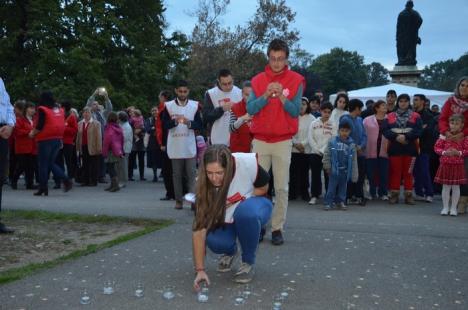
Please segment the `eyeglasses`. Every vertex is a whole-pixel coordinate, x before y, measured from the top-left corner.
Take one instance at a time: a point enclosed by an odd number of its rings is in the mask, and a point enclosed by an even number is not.
[[[283,62],[287,59],[284,57],[279,57],[277,58],[273,57],[269,57],[269,61],[274,63],[275,62]]]

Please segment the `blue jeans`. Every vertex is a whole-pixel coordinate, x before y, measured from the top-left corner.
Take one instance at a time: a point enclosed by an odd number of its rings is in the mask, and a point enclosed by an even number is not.
[[[379,157],[377,158],[368,158],[366,163],[367,171],[367,175],[369,182],[369,191],[372,198],[377,196],[376,171],[378,176],[378,194],[380,197],[388,194],[388,185],[389,165],[389,161],[387,158]]]
[[[416,157],[415,165],[413,170],[414,182],[414,187],[416,195],[424,197],[425,196],[432,196],[434,195],[432,179],[431,178],[429,166],[429,158],[430,160],[429,154],[422,153]]]
[[[217,254],[225,254],[231,256],[237,252],[237,245],[236,240],[238,237],[242,250],[242,261],[251,265],[255,264],[256,252],[258,246],[261,227],[267,224],[271,216],[272,210],[272,205],[271,201],[264,197],[251,197],[240,203],[234,213],[234,223],[226,225],[208,233],[206,239],[206,243],[210,250]]]
[[[40,189],[46,189],[49,177],[49,172],[52,171],[55,178],[62,180],[67,180],[68,178],[63,171],[55,162],[58,153],[62,145],[61,140],[57,139],[47,140],[38,142],[38,154],[39,176],[39,183]]]
[[[330,175],[329,178],[328,189],[325,198],[325,202],[327,205],[331,205],[335,202],[336,203],[346,202],[347,186],[347,172],[344,170],[340,171],[339,175]]]

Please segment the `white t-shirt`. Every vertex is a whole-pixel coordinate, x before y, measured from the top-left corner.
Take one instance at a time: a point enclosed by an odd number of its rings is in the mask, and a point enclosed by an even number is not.
[[[175,127],[170,129],[168,133],[167,146],[167,151],[169,159],[182,159],[193,158],[197,155],[196,148],[196,143],[194,131],[184,124],[180,123]],[[189,100],[185,106],[178,105],[175,100],[166,103],[166,109],[172,119],[174,119],[179,116],[183,116],[192,122],[198,109],[198,103],[195,101]]]
[[[229,111],[225,111],[222,117],[218,119],[213,123],[210,136],[212,144],[221,144],[229,146],[230,138],[229,125],[230,113]],[[242,101],[242,92],[240,88],[234,86],[230,92],[223,92],[219,87],[215,87],[207,91],[213,104],[214,108],[220,107],[225,102],[229,102],[236,103]]]
[[[235,160],[235,173],[232,181],[229,187],[227,199],[239,193],[245,200],[253,195],[254,185],[253,185],[257,177],[258,169],[258,165],[256,155],[255,153],[233,153],[232,155]],[[225,218],[225,223],[233,223],[234,219],[233,218],[234,212],[240,202],[239,201],[226,209]]]

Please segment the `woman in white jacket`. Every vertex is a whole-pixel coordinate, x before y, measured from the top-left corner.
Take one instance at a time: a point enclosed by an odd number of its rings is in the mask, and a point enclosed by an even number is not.
[[[297,133],[292,139],[293,144],[290,169],[289,190],[289,199],[294,201],[297,197],[297,194],[300,194],[303,200],[308,201],[310,197],[308,189],[309,187],[309,168],[311,149],[308,142],[308,131],[311,123],[315,120],[314,116],[310,114],[310,107],[307,98],[302,98],[299,120],[299,128]]]
[[[339,93],[336,98],[334,104],[334,108],[331,115],[330,119],[335,125],[336,130],[338,130],[339,121],[342,115],[349,114],[348,109],[349,99],[347,95],[343,93]],[[337,135],[337,133],[334,134]]]
[[[118,166],[118,178],[120,182],[119,187],[125,187],[128,180],[128,157],[132,150],[133,142],[133,131],[128,121],[128,114],[121,110],[118,114],[119,119],[119,123],[122,128],[124,137],[124,143],[123,147],[124,151],[124,156],[119,159]]]
[[[333,108],[332,104],[329,102],[323,102],[320,107],[321,116],[311,123],[308,132],[308,143],[311,149],[310,162],[310,166],[312,171],[311,190],[310,188],[311,198],[308,204],[316,204],[319,197],[322,193],[322,183],[321,179],[323,168],[322,160],[324,152],[331,138],[337,134],[337,125],[331,120],[331,116]],[[325,187],[328,188],[328,177],[326,173],[324,173],[325,181]]]

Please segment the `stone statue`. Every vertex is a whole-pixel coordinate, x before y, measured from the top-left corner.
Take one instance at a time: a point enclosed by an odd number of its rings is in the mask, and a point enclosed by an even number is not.
[[[416,45],[421,44],[421,40],[418,35],[418,31],[423,21],[421,17],[417,11],[413,10],[414,5],[412,0],[406,2],[406,7],[398,16],[396,37],[397,45],[397,51],[398,61],[397,66],[415,66],[417,62],[416,59]]]

